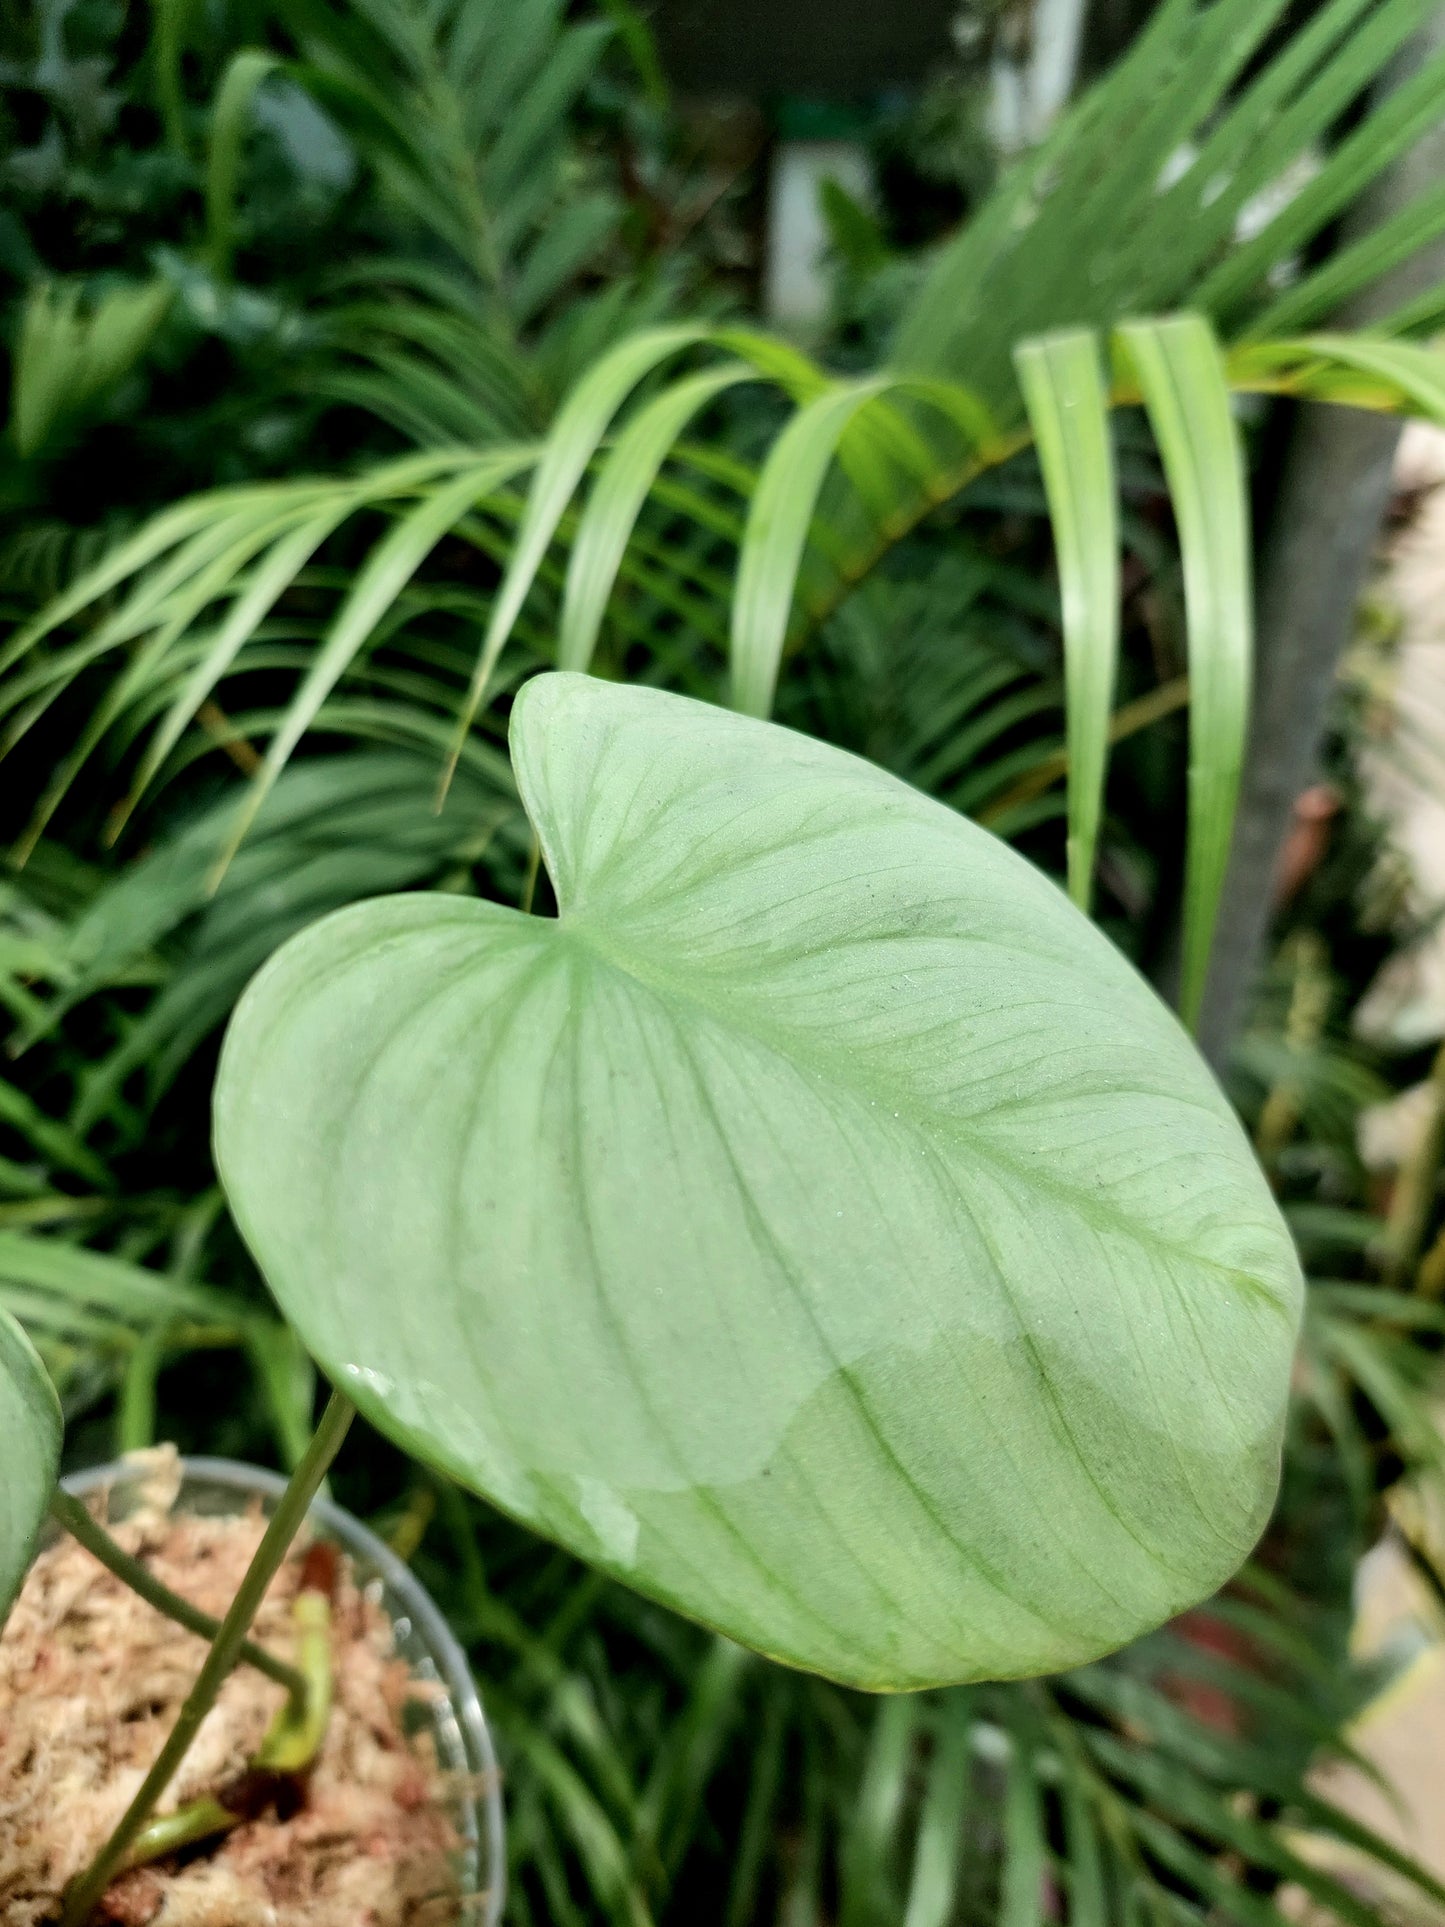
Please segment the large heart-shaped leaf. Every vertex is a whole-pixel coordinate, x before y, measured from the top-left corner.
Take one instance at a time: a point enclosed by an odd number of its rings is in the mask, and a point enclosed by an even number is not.
[[[1273,1494],[1301,1283],[1287,1234],[1232,1114],[1171,1014],[1057,888],[988,834],[865,763],[779,728],[661,693],[553,674],[527,684],[513,709],[512,759],[562,907],[555,922],[451,895],[400,895],[346,908],[289,942],[246,992],[228,1035],[216,1096],[217,1154],[236,1217],[283,1307],[323,1365],[384,1432],[600,1567],[766,1653],[856,1684],[893,1688],[1057,1669],[1115,1646],[1219,1585],[1259,1534]]]
[[[42,1363],[26,1335],[9,1313],[0,1307],[0,1623],[5,1616],[27,1572],[38,1531],[45,1516],[56,1480],[62,1433],[62,1419],[58,1398]]]

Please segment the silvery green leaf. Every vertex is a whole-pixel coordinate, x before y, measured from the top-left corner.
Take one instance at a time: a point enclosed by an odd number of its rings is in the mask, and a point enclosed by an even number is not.
[[[57,1396],[42,1363],[20,1325],[0,1307],[0,1623],[24,1580],[56,1480],[63,1422]]]
[[[1229,1107],[1172,1015],[1053,883],[979,828],[864,762],[771,725],[660,692],[553,673],[525,686],[512,712],[512,760],[561,908],[555,921],[452,895],[397,895],[342,909],[286,944],[246,991],[227,1038],[216,1094],[217,1157],[236,1217],[280,1303],[322,1365],[382,1430],[537,1529],[647,1593],[773,1656],[862,1686],[893,1688],[1057,1670],[1114,1647],[1217,1588],[1258,1537],[1274,1495],[1301,1284],[1287,1232]]]

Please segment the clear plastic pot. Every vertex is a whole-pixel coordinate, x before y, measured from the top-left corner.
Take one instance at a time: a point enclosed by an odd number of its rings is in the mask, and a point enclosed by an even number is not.
[[[324,1498],[316,1498],[309,1513],[314,1529],[347,1552],[360,1585],[373,1587],[391,1623],[397,1653],[430,1690],[415,1703],[431,1734],[439,1763],[459,1787],[470,1789],[456,1797],[452,1813],[464,1844],[461,1871],[464,1920],[496,1927],[504,1901],[505,1867],[503,1816],[496,1756],[480,1698],[464,1654],[430,1595],[391,1549],[350,1514]],[[225,1459],[197,1457],[181,1460],[176,1510],[209,1517],[242,1514],[254,1500],[269,1513],[286,1483],[273,1472]],[[72,1474],[63,1481],[66,1491],[83,1500],[105,1491],[109,1520],[120,1523],[140,1501],[143,1484],[156,1478],[154,1464],[120,1461]]]

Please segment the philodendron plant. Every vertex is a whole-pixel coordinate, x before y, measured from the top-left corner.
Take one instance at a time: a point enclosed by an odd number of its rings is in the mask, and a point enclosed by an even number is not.
[[[215,1097],[216,1155],[233,1212],[280,1305],[345,1401],[409,1451],[625,1582],[773,1657],[867,1689],[896,1690],[1061,1670],[1114,1648],[1219,1587],[1256,1541],[1274,1495],[1302,1284],[1286,1230],[1231,1111],[1174,1017],[1092,924],[1028,863],[973,824],[864,762],[770,724],[662,693],[552,673],[526,684],[513,706],[512,762],[559,905],[554,919],[454,895],[398,895],[345,908],[290,940],[249,986],[227,1036]],[[54,1475],[60,1425],[38,1362],[13,1332],[0,1350],[6,1489],[0,1581],[18,1581]]]

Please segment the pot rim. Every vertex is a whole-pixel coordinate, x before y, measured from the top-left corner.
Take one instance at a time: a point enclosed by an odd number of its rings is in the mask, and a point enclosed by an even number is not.
[[[483,1851],[487,1877],[486,1900],[480,1927],[497,1927],[505,1901],[506,1867],[499,1764],[478,1688],[461,1645],[425,1586],[389,1546],[350,1512],[320,1494],[312,1502],[307,1516],[348,1552],[375,1571],[387,1589],[400,1600],[430,1649],[445,1685],[467,1752],[479,1762],[485,1789],[479,1798],[484,1817],[478,1845]],[[276,1501],[286,1489],[286,1478],[269,1469],[226,1458],[197,1455],[178,1458],[182,1481],[202,1481]],[[70,1473],[59,1482],[74,1497],[84,1499],[98,1491],[144,1475],[147,1468],[135,1460],[122,1458]]]

